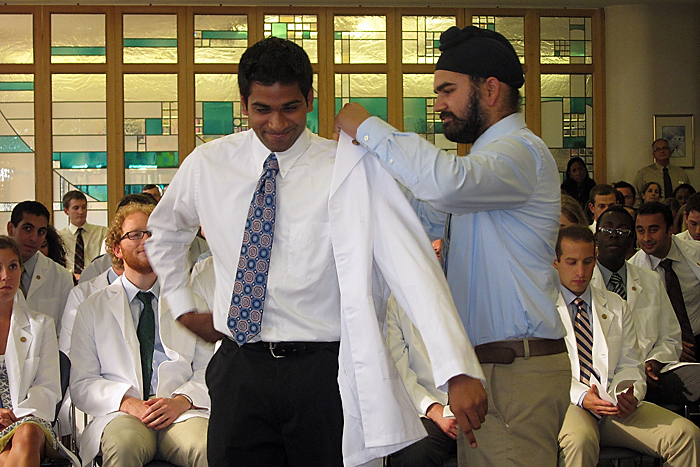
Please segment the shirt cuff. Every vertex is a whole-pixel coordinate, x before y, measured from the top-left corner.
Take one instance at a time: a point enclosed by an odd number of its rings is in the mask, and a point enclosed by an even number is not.
[[[177,320],[181,316],[189,312],[197,310],[194,299],[190,290],[188,289],[182,289],[171,292],[166,298],[173,318]]]

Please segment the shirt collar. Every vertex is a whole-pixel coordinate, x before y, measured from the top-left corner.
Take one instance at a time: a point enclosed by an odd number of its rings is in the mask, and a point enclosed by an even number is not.
[[[613,273],[617,272],[621,277],[625,286],[627,281],[626,270],[626,262],[624,262],[621,268],[617,271],[611,271],[606,268],[599,262],[596,263],[603,277],[604,283],[607,286]]]
[[[302,154],[306,151],[311,143],[311,132],[306,128],[289,150],[282,152],[275,152],[279,165],[279,174],[284,178],[289,171]],[[255,132],[251,130],[253,137],[252,144],[255,164],[259,166],[261,173],[265,161],[272,152],[260,141]]]
[[[143,291],[131,283],[128,279],[123,273],[118,280],[120,280],[122,284],[127,295],[128,302],[131,303],[138,293]],[[158,299],[160,290],[158,279],[150,289],[144,292],[151,292]]]
[[[577,298],[582,298],[590,310],[591,304],[591,297],[590,284],[580,296],[578,296],[562,285],[561,290],[562,295],[567,306],[571,305],[573,301]]]
[[[526,124],[522,113],[514,113],[500,120],[488,128],[474,143],[472,147],[472,151],[479,150],[495,139],[503,135],[512,133],[526,128]]]
[[[670,249],[668,253],[665,258],[658,258],[652,255],[648,255],[651,265],[654,270],[659,266],[660,262],[667,258],[673,261],[680,262],[683,258],[682,254],[676,245],[672,240]]]
[[[76,235],[77,231],[80,227],[76,226],[73,224],[69,222],[69,226],[68,227],[71,234]],[[88,224],[87,222],[81,226],[84,230],[86,233],[89,229],[87,228]]]

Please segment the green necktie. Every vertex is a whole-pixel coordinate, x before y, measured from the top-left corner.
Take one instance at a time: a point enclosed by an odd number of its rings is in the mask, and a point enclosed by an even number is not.
[[[136,296],[144,305],[137,328],[137,336],[139,340],[143,382],[143,396],[144,400],[148,400],[150,393],[150,388],[153,369],[153,357],[155,341],[155,314],[152,305],[153,294],[150,292],[139,292]]]

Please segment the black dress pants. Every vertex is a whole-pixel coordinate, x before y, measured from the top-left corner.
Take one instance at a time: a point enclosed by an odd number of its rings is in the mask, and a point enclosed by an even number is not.
[[[234,342],[224,337],[223,343],[211,360],[206,372],[206,380],[211,400],[211,412],[208,431],[208,462],[210,467],[277,467],[342,467],[342,441],[343,421],[342,406],[337,382],[338,370],[338,347],[307,352],[277,359],[269,351],[247,345],[240,347]]]

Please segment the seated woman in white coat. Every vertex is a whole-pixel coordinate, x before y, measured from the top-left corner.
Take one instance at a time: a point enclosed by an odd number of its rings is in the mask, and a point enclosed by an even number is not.
[[[56,405],[59,401],[61,392],[60,384],[58,348],[54,322],[51,317],[30,310],[13,300],[19,287],[22,270],[21,254],[16,243],[10,237],[0,236],[0,355],[0,466],[39,466],[48,449],[55,449],[55,441],[50,422],[54,417]]]

